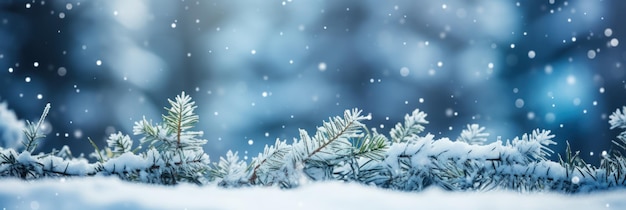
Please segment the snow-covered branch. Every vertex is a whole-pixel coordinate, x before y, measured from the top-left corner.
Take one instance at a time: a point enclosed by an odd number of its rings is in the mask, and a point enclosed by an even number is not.
[[[237,152],[229,152],[217,162],[210,164],[209,157],[202,149],[207,140],[199,139],[203,132],[191,130],[199,118],[192,112],[196,107],[191,98],[183,93],[171,101],[162,124],[154,124],[145,118],[134,124],[133,133],[141,136],[139,143],[149,143],[144,152],[141,145],[133,149],[133,141],[131,137],[120,132],[111,134],[107,140],[107,147],[103,150],[95,149],[100,162],[90,163],[83,157],[73,157],[69,147],[48,153],[32,154],[36,144],[35,140],[43,137],[38,128],[50,109],[46,107],[39,122],[35,124],[29,122],[25,132],[26,138],[25,149],[19,152],[12,148],[0,148],[0,177],[14,177],[29,180],[45,177],[111,175],[127,181],[170,185],[185,182],[201,185],[216,184],[223,187],[238,187],[258,185],[288,188],[296,187],[309,181],[332,180],[355,182],[403,191],[418,191],[433,185],[450,190],[471,190],[510,189],[523,192],[530,191],[582,192],[626,186],[626,159],[618,149],[603,153],[601,165],[595,166],[587,163],[567,145],[566,153],[556,162],[549,159],[553,151],[550,147],[556,143],[550,131],[537,129],[510,140],[489,141],[485,128],[475,124],[468,125],[455,140],[445,137],[437,138],[431,134],[420,135],[425,129],[427,115],[417,109],[392,128],[388,137],[368,128],[363,121],[371,119],[370,115],[363,115],[360,109],[345,110],[343,117],[333,117],[318,127],[314,136],[301,129],[299,138],[290,144],[283,140],[278,139],[249,163],[239,159]],[[610,117],[611,128],[626,129],[626,107],[615,111]],[[613,141],[623,151],[626,147],[626,130]]]

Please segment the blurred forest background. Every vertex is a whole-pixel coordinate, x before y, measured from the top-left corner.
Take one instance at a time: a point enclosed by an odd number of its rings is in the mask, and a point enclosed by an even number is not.
[[[132,124],[144,117],[159,123],[168,98],[173,98],[182,91],[189,93],[197,103],[200,121],[196,129],[204,131],[208,143],[205,149],[214,161],[231,149],[251,158],[277,138],[291,140],[297,136],[298,127],[311,132],[329,117],[342,114],[343,110],[357,107],[373,115],[373,120],[365,123],[385,134],[415,108],[425,111],[431,124],[425,130],[437,136],[455,138],[467,124],[478,123],[491,133],[489,141],[510,139],[536,128],[552,130],[558,142],[557,152],[563,152],[566,140],[588,160],[597,161],[601,152],[612,147],[610,142],[619,132],[609,130],[607,115],[626,104],[625,48],[626,32],[625,18],[626,2],[617,0],[549,0],[535,1],[441,0],[419,1],[402,0],[374,1],[291,0],[249,1],[215,0],[198,1],[98,0],[0,0],[0,99],[22,119],[37,120],[46,103],[51,102],[52,108],[44,129],[48,136],[40,145],[39,151],[47,151],[68,144],[76,154],[92,152],[87,136],[103,146],[109,134],[119,131],[132,135]]]

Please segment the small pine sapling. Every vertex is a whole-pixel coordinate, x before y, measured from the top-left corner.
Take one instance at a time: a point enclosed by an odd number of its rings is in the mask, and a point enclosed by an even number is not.
[[[37,160],[37,158],[32,156],[31,154],[36,148],[38,144],[38,140],[45,137],[39,130],[50,109],[50,104],[48,103],[45,107],[40,119],[35,123],[26,120],[26,127],[24,131],[25,138],[23,144],[24,148],[23,152],[19,154],[14,149],[3,150],[0,154],[0,172],[0,176],[11,176],[18,177],[22,179],[33,179],[41,176],[43,173],[42,169],[44,165]]]
[[[32,154],[35,150],[38,144],[38,140],[46,136],[42,134],[40,129],[51,107],[49,102],[45,107],[43,112],[38,122],[34,123],[27,121],[27,126],[24,131],[25,139],[23,143],[24,149],[20,154],[11,148],[7,149],[0,148],[0,177],[15,177],[27,180],[35,179],[43,177],[70,176],[77,176],[94,175],[95,171],[92,165],[88,163],[86,159],[72,157],[69,147],[65,146],[59,151],[54,150],[47,154]]]
[[[131,149],[132,143],[130,137],[121,133],[113,134],[107,139],[107,158],[112,158],[99,169],[106,173],[115,174],[126,180],[165,184],[175,184],[181,181],[191,182],[200,185],[207,181],[209,166],[209,160],[208,155],[204,153],[202,146],[207,142],[200,138],[204,133],[200,131],[190,131],[198,121],[199,117],[193,112],[197,107],[191,97],[183,92],[173,100],[167,99],[171,107],[167,108],[167,115],[163,115],[163,124],[154,125],[144,117],[142,121],[136,122],[133,131],[134,135],[142,135],[141,144],[148,143],[148,150],[138,155],[134,153],[141,149],[141,145],[135,149]]]

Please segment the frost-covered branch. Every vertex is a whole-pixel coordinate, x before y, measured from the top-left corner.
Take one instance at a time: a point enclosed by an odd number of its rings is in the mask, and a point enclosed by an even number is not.
[[[33,152],[38,144],[37,140],[45,137],[45,135],[40,133],[39,130],[48,113],[50,109],[50,103],[47,103],[41,116],[38,122],[35,124],[27,120],[27,126],[25,130],[24,129],[24,133],[26,137],[26,141],[23,143],[25,147],[25,151]]]
[[[621,112],[619,108],[609,116],[609,124],[611,125],[610,129],[619,128],[624,130],[617,136],[617,140],[613,140],[611,142],[621,149],[621,151],[617,150],[613,150],[608,153],[603,153],[603,158],[600,165],[600,169],[606,173],[600,174],[598,178],[612,186],[622,186],[626,185],[626,157],[622,153],[622,151],[626,151],[626,106],[623,106]]]
[[[524,134],[520,139],[517,137],[511,141],[512,146],[516,148],[520,152],[526,155],[526,162],[529,162],[537,160],[545,160],[554,152],[549,147],[550,145],[554,145],[557,143],[551,140],[554,138],[554,135],[550,134],[550,131],[546,130],[539,131],[539,129],[535,129],[531,134]]]
[[[286,157],[291,151],[291,145],[287,145],[285,141],[280,141],[278,138],[273,146],[265,146],[264,152],[252,161],[251,166],[255,166],[252,170],[252,174],[249,179],[252,184],[257,183],[257,179],[262,184],[273,184],[275,181],[283,179],[282,174],[278,174],[272,173],[278,171],[288,163]]]
[[[225,158],[220,156],[220,160],[218,163],[214,163],[210,171],[213,176],[220,179],[218,183],[219,186],[228,187],[239,187],[243,185],[247,185],[249,183],[247,179],[250,168],[245,162],[240,160],[236,152],[228,151]]]
[[[484,133],[485,127],[481,127],[477,124],[473,124],[469,125],[468,123],[466,130],[465,128],[457,139],[457,141],[461,141],[470,144],[483,145],[487,140],[488,135],[489,137],[489,133]]]
[[[124,135],[120,132],[112,134],[111,134],[107,140],[107,144],[110,149],[111,147],[111,152],[114,156],[118,156],[124,153],[130,152],[131,150],[132,145],[132,141],[128,135]]]
[[[168,111],[168,115],[163,115],[163,124],[161,125],[157,124],[153,126],[152,122],[145,119],[135,123],[133,130],[134,135],[144,135],[140,140],[141,143],[149,143],[149,147],[155,147],[163,151],[174,151],[178,149],[199,151],[206,142],[206,140],[198,138],[203,135],[203,131],[189,131],[198,121],[199,117],[193,112],[197,107],[194,101],[191,101],[191,97],[183,92],[178,96],[177,96],[174,101],[167,99],[171,106],[170,108],[164,108]]]
[[[141,149],[141,145],[132,150],[133,140],[128,136],[121,133],[111,134],[107,140],[106,161],[97,168],[98,173],[106,175],[116,175],[125,180],[150,183],[167,184],[176,184],[182,181],[193,183],[200,185],[206,183],[208,179],[210,161],[208,155],[204,153],[202,146],[206,143],[206,140],[198,138],[203,134],[199,131],[189,131],[199,119],[193,112],[196,107],[189,96],[183,92],[173,100],[168,100],[172,107],[166,109],[169,115],[163,115],[163,125],[157,124],[155,125],[144,117],[141,121],[134,123],[133,134],[142,136],[139,142],[149,144],[147,151],[135,154]]]
[[[185,138],[185,136],[191,136],[202,133],[189,133],[185,131],[193,127],[198,121],[199,117],[195,114],[193,112],[197,107],[191,97],[183,92],[182,91],[181,95],[176,96],[175,101],[167,99],[171,106],[170,108],[165,108],[169,115],[163,115],[164,124],[169,133],[174,133],[176,137],[177,146],[181,148],[181,139]]]
[[[389,146],[389,140],[385,136],[374,131],[373,133],[369,133],[365,136],[361,138],[357,138],[355,142],[353,143],[355,148],[354,147],[353,155],[358,158],[363,157],[375,160],[380,160],[384,159],[386,151]]]
[[[361,116],[362,111],[357,109],[345,110],[343,118],[337,116],[331,119],[327,122],[323,122],[322,127],[318,127],[314,137],[310,137],[306,131],[300,128],[300,141],[296,143],[295,148],[297,154],[298,154],[297,158],[302,161],[307,161],[311,160],[316,161],[322,161],[334,159],[338,157],[344,156],[349,154],[352,145],[350,141],[351,138],[359,138],[363,136],[362,130],[363,124],[359,121],[363,120],[370,119],[370,116]]]
[[[393,142],[404,142],[416,135],[420,133],[426,128],[423,125],[430,123],[425,119],[428,115],[418,109],[415,109],[411,115],[406,114],[404,118],[404,124],[397,123],[395,127],[390,130],[390,136]]]
[[[610,129],[620,128],[621,129],[626,129],[626,106],[624,106],[621,112],[619,108],[613,113],[609,116],[609,122],[611,126]],[[622,131],[617,137],[619,141],[617,141],[613,140],[612,142],[623,150],[626,150],[626,131]]]

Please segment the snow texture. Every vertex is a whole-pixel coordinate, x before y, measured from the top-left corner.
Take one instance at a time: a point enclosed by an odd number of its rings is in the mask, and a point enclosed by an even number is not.
[[[509,191],[494,191],[481,193],[469,192],[447,192],[434,187],[418,193],[390,191],[369,186],[336,182],[318,182],[290,190],[283,190],[272,187],[258,187],[227,189],[214,186],[199,187],[191,184],[183,184],[175,186],[164,186],[129,183],[112,177],[87,177],[89,178],[50,179],[40,180],[36,184],[15,179],[0,179],[0,208],[9,210],[32,209],[44,210],[49,209],[166,209],[358,209],[362,210],[373,209],[404,209],[408,207],[419,207],[423,209],[564,209],[572,210],[583,209],[626,209],[626,202],[623,198],[626,191],[625,189],[588,194],[568,195],[552,193],[521,194]]]

